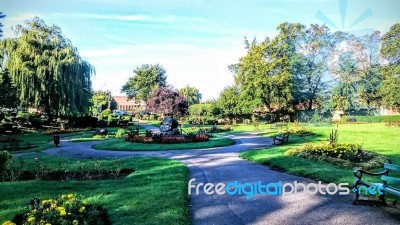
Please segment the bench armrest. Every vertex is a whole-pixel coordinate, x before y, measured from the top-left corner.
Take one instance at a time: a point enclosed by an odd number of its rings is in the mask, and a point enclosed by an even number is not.
[[[354,176],[358,178],[359,179],[361,179],[363,174],[366,174],[371,176],[375,176],[388,175],[389,170],[387,170],[387,169],[381,172],[377,173],[373,173],[366,171],[365,171],[361,169],[358,169],[354,171]]]

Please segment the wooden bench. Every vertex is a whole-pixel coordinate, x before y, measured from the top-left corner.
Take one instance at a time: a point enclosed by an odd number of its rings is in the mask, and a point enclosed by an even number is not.
[[[400,177],[389,176],[389,171],[396,171],[396,173],[400,173],[400,166],[392,164],[386,163],[384,165],[384,171],[377,173],[373,173],[359,169],[354,171],[354,175],[358,178],[354,183],[353,187],[356,194],[356,198],[353,202],[353,204],[358,204],[360,200],[359,199],[362,189],[366,189],[370,187],[374,187],[377,192],[380,191],[378,194],[380,193],[379,200],[383,205],[387,205],[385,201],[385,193],[388,193],[400,199]],[[381,182],[377,183],[369,182],[361,179],[364,174],[372,176],[381,176]],[[374,193],[369,193],[372,194]]]
[[[274,137],[273,139],[273,143],[274,145],[277,144],[284,144],[285,142],[288,143],[289,136],[289,132],[286,132],[279,134]]]

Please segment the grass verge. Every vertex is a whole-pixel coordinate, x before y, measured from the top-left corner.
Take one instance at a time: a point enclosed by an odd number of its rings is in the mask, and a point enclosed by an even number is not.
[[[381,123],[374,124],[341,124],[338,126],[332,125],[318,126],[310,126],[306,127],[318,135],[302,137],[291,135],[289,139],[289,143],[282,146],[274,146],[267,149],[245,152],[240,154],[240,157],[284,171],[293,174],[327,182],[336,182],[334,183],[346,182],[351,184],[355,179],[353,173],[353,169],[348,169],[323,162],[303,158],[295,156],[289,156],[282,154],[287,150],[301,146],[307,142],[314,142],[325,141],[329,138],[329,134],[332,129],[338,129],[339,137],[339,143],[347,143],[362,144],[363,149],[381,154],[387,156],[395,164],[400,165],[400,153],[398,147],[400,144],[400,128],[394,127],[388,127]],[[266,136],[273,136],[275,133],[267,133]],[[383,169],[377,169],[374,171],[380,171]]]
[[[188,171],[186,166],[178,161],[161,158],[137,157],[115,160],[101,160],[104,169],[113,169],[117,166],[121,168],[130,168],[136,171],[123,179],[107,180],[67,181],[40,181],[0,182],[0,189],[3,196],[0,202],[0,223],[12,219],[14,215],[21,213],[26,209],[28,201],[35,197],[40,199],[47,198],[53,198],[62,194],[75,193],[81,196],[89,203],[94,203],[102,205],[107,209],[112,224],[181,224],[185,225],[189,223],[187,199],[187,189]],[[40,162],[56,169],[59,163],[70,165],[72,169],[78,169],[76,164],[89,163],[90,160],[82,160],[78,163],[75,159],[44,156],[39,158]],[[32,157],[25,159],[25,167],[34,168],[35,163]]]
[[[111,150],[134,151],[150,151],[173,150],[197,149],[220,147],[231,145],[235,143],[235,141],[231,139],[227,138],[222,138],[218,137],[216,138],[210,138],[210,140],[206,142],[177,143],[175,144],[161,144],[153,143],[149,144],[141,143],[135,143],[126,141],[123,139],[119,139],[105,142],[97,144],[93,146],[94,149],[105,150]]]

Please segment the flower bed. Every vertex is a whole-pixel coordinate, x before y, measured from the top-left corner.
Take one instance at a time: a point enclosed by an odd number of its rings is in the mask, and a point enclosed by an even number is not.
[[[68,224],[77,225],[79,224],[96,225],[100,224],[105,225],[111,224],[106,211],[102,206],[90,204],[82,200],[75,194],[66,194],[54,199],[49,199],[41,200],[37,198],[32,199],[29,204],[29,210],[22,214],[16,215],[12,221],[7,221],[2,224],[9,224],[7,225],[18,224],[30,225],[39,224],[44,224],[59,225]]]
[[[289,150],[284,153],[286,155],[291,155],[298,156],[304,158],[327,162],[333,164],[341,166],[348,168],[360,167],[364,169],[371,169],[378,168],[382,167],[385,162],[389,162],[388,158],[384,156],[371,152],[362,149],[361,145],[353,144],[341,144],[325,142],[320,144],[315,144],[309,143],[301,147]]]
[[[196,142],[200,142],[209,141],[209,136],[206,134],[198,134],[176,135],[158,135],[146,136],[134,134],[132,135],[126,135],[125,137],[125,141],[140,143],[163,143],[168,144],[179,143]]]

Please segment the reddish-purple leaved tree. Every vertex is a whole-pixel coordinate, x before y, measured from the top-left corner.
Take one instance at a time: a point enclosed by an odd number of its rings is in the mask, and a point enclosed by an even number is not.
[[[150,113],[157,113],[163,115],[161,116],[170,115],[176,119],[187,114],[188,110],[188,104],[184,98],[179,92],[174,90],[170,87],[159,87],[154,90],[146,104],[146,111]]]

